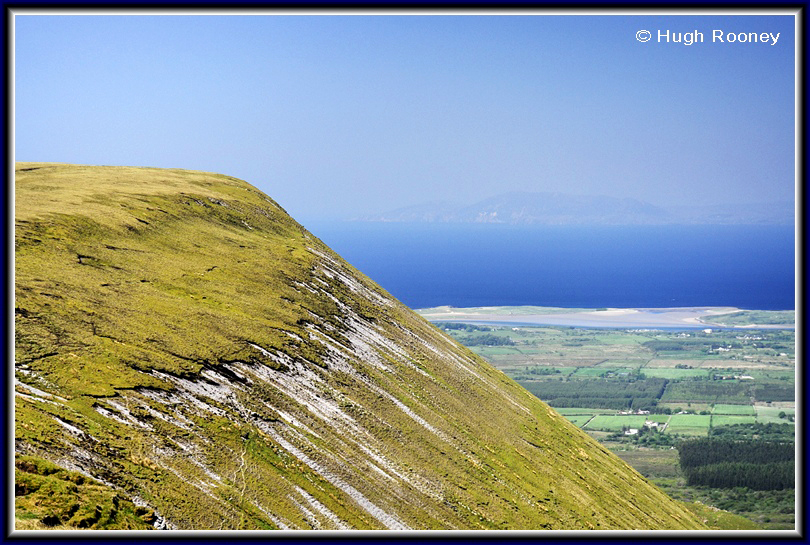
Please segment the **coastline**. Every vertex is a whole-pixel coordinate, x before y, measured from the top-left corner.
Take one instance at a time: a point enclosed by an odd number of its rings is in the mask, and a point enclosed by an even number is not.
[[[443,306],[426,309],[415,309],[416,312],[431,322],[462,322],[522,326],[556,326],[602,328],[632,328],[737,329],[745,330],[756,329],[795,329],[795,324],[725,324],[713,317],[744,312],[746,310],[733,307],[700,307],[644,308],[569,309],[551,307],[487,307],[459,308]]]

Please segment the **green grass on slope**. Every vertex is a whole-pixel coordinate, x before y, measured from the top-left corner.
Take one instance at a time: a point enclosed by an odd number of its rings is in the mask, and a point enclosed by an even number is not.
[[[127,529],[132,530],[152,529],[156,514],[147,508],[135,506],[132,502],[108,487],[77,472],[66,470],[45,460],[29,456],[18,456],[15,461],[15,529]]]
[[[532,529],[699,529],[705,525],[616,457],[524,389],[392,298],[308,233],[270,199],[241,180],[202,172],[21,163],[16,170],[15,291],[16,449],[21,454],[71,463],[131,497],[140,498],[176,527],[184,529],[379,528],[400,523],[411,528]]]
[[[305,251],[305,232],[276,205],[245,185],[217,179],[220,198],[213,198],[206,175],[189,175],[188,189],[197,192],[127,194],[120,191],[123,186],[148,191],[155,184],[122,184],[116,168],[111,182],[99,183],[90,175],[59,187],[81,188],[77,196],[37,182],[36,171],[18,175],[16,186],[16,282],[17,362],[24,364],[36,361],[47,379],[52,377],[63,392],[73,395],[113,396],[115,389],[142,386],[161,388],[167,385],[136,371],[152,368],[181,375],[199,373],[202,363],[261,357],[248,343],[279,348],[291,342],[284,329],[309,317],[299,303],[299,294],[288,284],[310,268],[313,256]],[[44,205],[37,197],[44,186],[52,199],[83,199],[92,205],[67,207],[73,214],[56,213],[42,217]],[[260,252],[261,262],[243,259],[247,249]],[[93,203],[112,213],[94,214]],[[107,168],[95,175],[106,182]],[[237,199],[230,204],[220,199],[225,195]],[[318,361],[318,353],[307,354],[308,358]],[[62,372],[68,362],[73,372]]]

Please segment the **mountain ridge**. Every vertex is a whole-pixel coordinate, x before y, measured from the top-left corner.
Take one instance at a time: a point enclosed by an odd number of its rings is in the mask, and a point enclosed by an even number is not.
[[[787,202],[760,203],[741,205],[734,204],[720,205],[682,205],[662,207],[632,198],[619,198],[600,195],[578,195],[556,192],[534,192],[517,191],[503,193],[481,200],[469,205],[457,205],[447,202],[418,204],[381,213],[356,217],[352,221],[479,223],[525,225],[670,225],[713,224],[792,225],[794,221],[793,203]]]
[[[535,397],[397,301],[288,216],[277,203],[247,183],[227,176],[194,171],[18,162],[15,179],[15,478],[18,485],[16,520],[34,520],[48,527],[133,527],[135,519],[118,520],[124,506],[148,526],[181,529],[703,529],[700,520]],[[84,512],[89,493],[100,499],[95,512]],[[46,489],[60,492],[46,501]]]

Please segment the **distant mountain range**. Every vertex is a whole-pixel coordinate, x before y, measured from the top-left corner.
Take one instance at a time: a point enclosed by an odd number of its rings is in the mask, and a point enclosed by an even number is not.
[[[788,225],[794,224],[794,205],[789,201],[740,205],[706,205],[662,207],[631,198],[618,198],[603,196],[587,196],[556,193],[511,192],[498,195],[467,206],[459,206],[446,202],[428,203],[396,209],[385,213],[354,218],[359,221],[390,222],[494,223],[503,224],[585,225],[726,224]]]

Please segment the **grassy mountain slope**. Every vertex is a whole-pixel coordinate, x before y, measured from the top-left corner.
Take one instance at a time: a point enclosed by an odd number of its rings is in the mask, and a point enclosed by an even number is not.
[[[140,517],[164,527],[186,529],[232,528],[595,529],[702,529],[696,517],[536,398],[391,297],[290,218],[274,201],[243,181],[221,175],[189,171],[18,162],[15,183],[15,438],[18,461],[42,459],[85,475],[141,508]],[[57,511],[47,521],[71,525],[75,513]],[[23,489],[16,506],[35,512]]]

